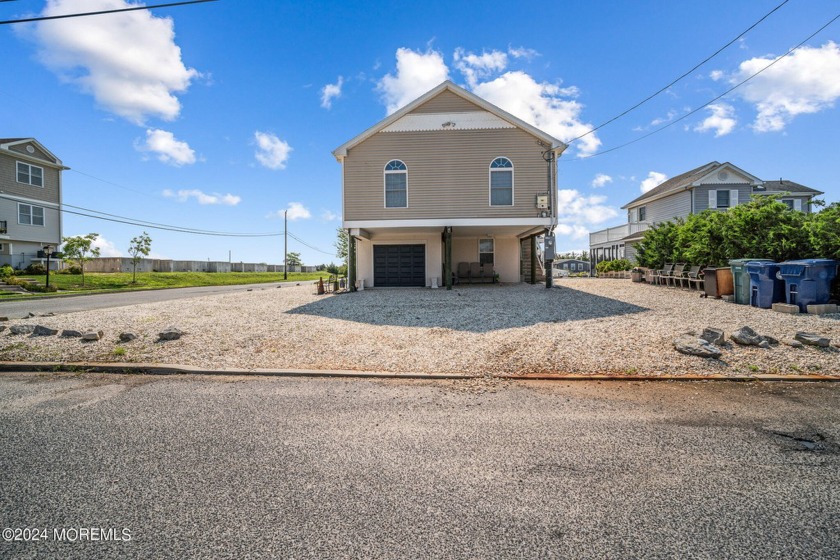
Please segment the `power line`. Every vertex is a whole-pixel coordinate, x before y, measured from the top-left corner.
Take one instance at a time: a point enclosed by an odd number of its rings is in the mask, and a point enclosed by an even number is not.
[[[711,55],[671,82],[626,110],[591,129],[583,134],[572,139],[567,143],[570,144],[594,132],[626,115],[665,91],[711,60],[746,34],[787,3],[790,0],[785,0],[762,17],[752,25]]]
[[[565,163],[582,159],[586,159],[612,152],[636,143],[668,128],[694,114],[718,100],[724,97],[774,65],[794,52],[811,39],[840,18],[840,13],[833,18],[801,42],[753,74],[702,105],[685,114],[671,122],[640,137],[625,143],[603,151],[588,155],[578,157],[576,160],[560,160],[559,163]]]
[[[176,2],[146,6],[138,6],[127,8],[97,11],[93,12],[77,13],[49,16],[42,16],[13,20],[0,21],[0,25],[8,24],[34,22],[70,18],[91,16],[108,14],[141,10],[148,10],[156,8],[162,8],[210,2],[214,2],[218,0],[190,0],[186,1]]]
[[[144,192],[121,185],[114,182],[103,179],[100,178],[76,169],[69,169],[74,172],[87,177],[118,188],[131,192],[153,198],[157,198],[149,194]]]
[[[289,231],[288,235],[303,245],[311,249],[324,254],[329,255],[335,256],[335,253],[333,252],[324,251],[304,241]]]

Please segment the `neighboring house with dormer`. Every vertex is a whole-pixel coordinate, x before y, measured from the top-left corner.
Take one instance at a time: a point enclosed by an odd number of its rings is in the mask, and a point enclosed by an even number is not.
[[[343,189],[343,226],[350,233],[349,280],[363,281],[365,287],[379,287],[444,285],[458,273],[459,263],[473,263],[498,275],[500,282],[528,281],[537,272],[531,254],[536,255],[537,238],[556,226],[556,159],[567,146],[561,142],[448,80],[336,149],[333,154],[342,165]]]
[[[627,210],[628,223],[599,231],[590,234],[590,259],[593,265],[600,261],[624,258],[634,261],[636,253],[634,247],[644,236],[644,232],[653,225],[698,213],[708,209],[725,210],[747,202],[755,195],[781,195],[781,201],[796,211],[811,212],[811,199],[822,192],[788,180],[765,181],[730,163],[721,163],[714,161],[670,179],[638,197],[621,208]]]
[[[56,250],[61,242],[62,226],[60,209],[62,197],[62,171],[67,169],[60,160],[34,138],[0,138],[0,265],[10,265],[16,268],[24,268],[33,262],[46,263],[43,253],[44,245],[50,245]]]

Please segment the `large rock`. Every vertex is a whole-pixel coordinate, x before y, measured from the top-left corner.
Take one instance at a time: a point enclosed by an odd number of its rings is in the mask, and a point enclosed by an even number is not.
[[[83,333],[81,337],[83,341],[98,341],[102,338],[104,333],[100,330],[101,331],[88,331]]]
[[[64,329],[61,334],[62,337],[67,337],[80,338],[84,335],[81,331],[69,329]]]
[[[804,345],[800,342],[796,340],[790,339],[784,339],[783,342],[784,344],[793,348],[802,348]]]
[[[795,333],[795,339],[805,345],[822,347],[826,348],[830,346],[830,339],[821,336],[815,333],[801,332],[802,331]]]
[[[684,354],[697,356],[705,358],[719,358],[722,353],[720,349],[702,338],[689,335],[683,335],[674,339],[674,346],[676,350]]]
[[[28,334],[32,334],[35,329],[35,325],[25,324],[18,325],[14,325],[10,327],[10,333],[14,335]]]
[[[179,329],[172,327],[170,327],[159,333],[159,341],[167,341],[176,340],[180,338],[184,333]]]
[[[730,336],[731,339],[738,344],[748,346],[756,346],[769,347],[769,343],[760,335],[748,326],[744,326],[734,331]]]
[[[723,344],[725,341],[725,335],[724,331],[716,328],[706,327],[703,331],[700,337],[710,343],[710,344],[719,345]]]
[[[120,333],[119,338],[120,342],[129,342],[136,339],[137,335],[135,333],[129,332],[124,332]]]
[[[33,335],[38,336],[53,336],[58,334],[58,330],[54,329],[41,325],[36,325],[33,331]]]

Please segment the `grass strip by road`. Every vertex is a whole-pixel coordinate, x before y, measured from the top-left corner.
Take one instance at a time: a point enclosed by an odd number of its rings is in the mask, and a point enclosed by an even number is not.
[[[40,296],[51,295],[65,295],[85,293],[97,293],[195,287],[266,283],[312,281],[323,277],[325,283],[331,274],[325,272],[305,273],[289,272],[286,280],[283,273],[269,273],[265,272],[247,273],[234,272],[226,273],[189,272],[155,272],[137,273],[137,283],[132,283],[132,273],[86,273],[83,287],[81,275],[61,274],[50,274],[50,285],[58,288],[57,292],[46,294],[35,294]],[[30,298],[28,294],[9,293],[0,296],[3,301]],[[46,275],[25,275],[21,277],[34,279],[42,284],[46,284]]]

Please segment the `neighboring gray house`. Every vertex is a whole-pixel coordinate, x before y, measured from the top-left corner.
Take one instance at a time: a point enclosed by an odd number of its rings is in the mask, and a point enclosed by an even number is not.
[[[10,265],[16,268],[24,268],[34,261],[46,263],[42,252],[45,245],[51,245],[56,251],[61,241],[62,225],[60,209],[62,197],[62,171],[67,169],[59,159],[33,138],[0,138],[0,265]]]
[[[336,149],[333,154],[342,165],[343,189],[343,226],[350,234],[349,276],[371,287],[446,285],[446,270],[457,272],[459,263],[475,263],[483,269],[489,264],[503,283],[530,279],[537,238],[556,226],[556,159],[567,145],[454,84],[448,80]]]
[[[560,271],[564,271],[572,274],[584,272],[588,273],[591,269],[590,262],[582,259],[562,259],[553,261],[553,267],[555,271],[555,274]]]
[[[627,210],[628,224],[590,233],[590,259],[593,264],[605,260],[624,258],[633,261],[635,257],[634,245],[644,237],[644,231],[655,224],[701,212],[708,209],[726,210],[737,205],[748,202],[753,195],[781,194],[783,202],[793,210],[811,212],[811,199],[822,192],[788,180],[764,181],[732,164],[714,161],[665,181],[622,207]]]

